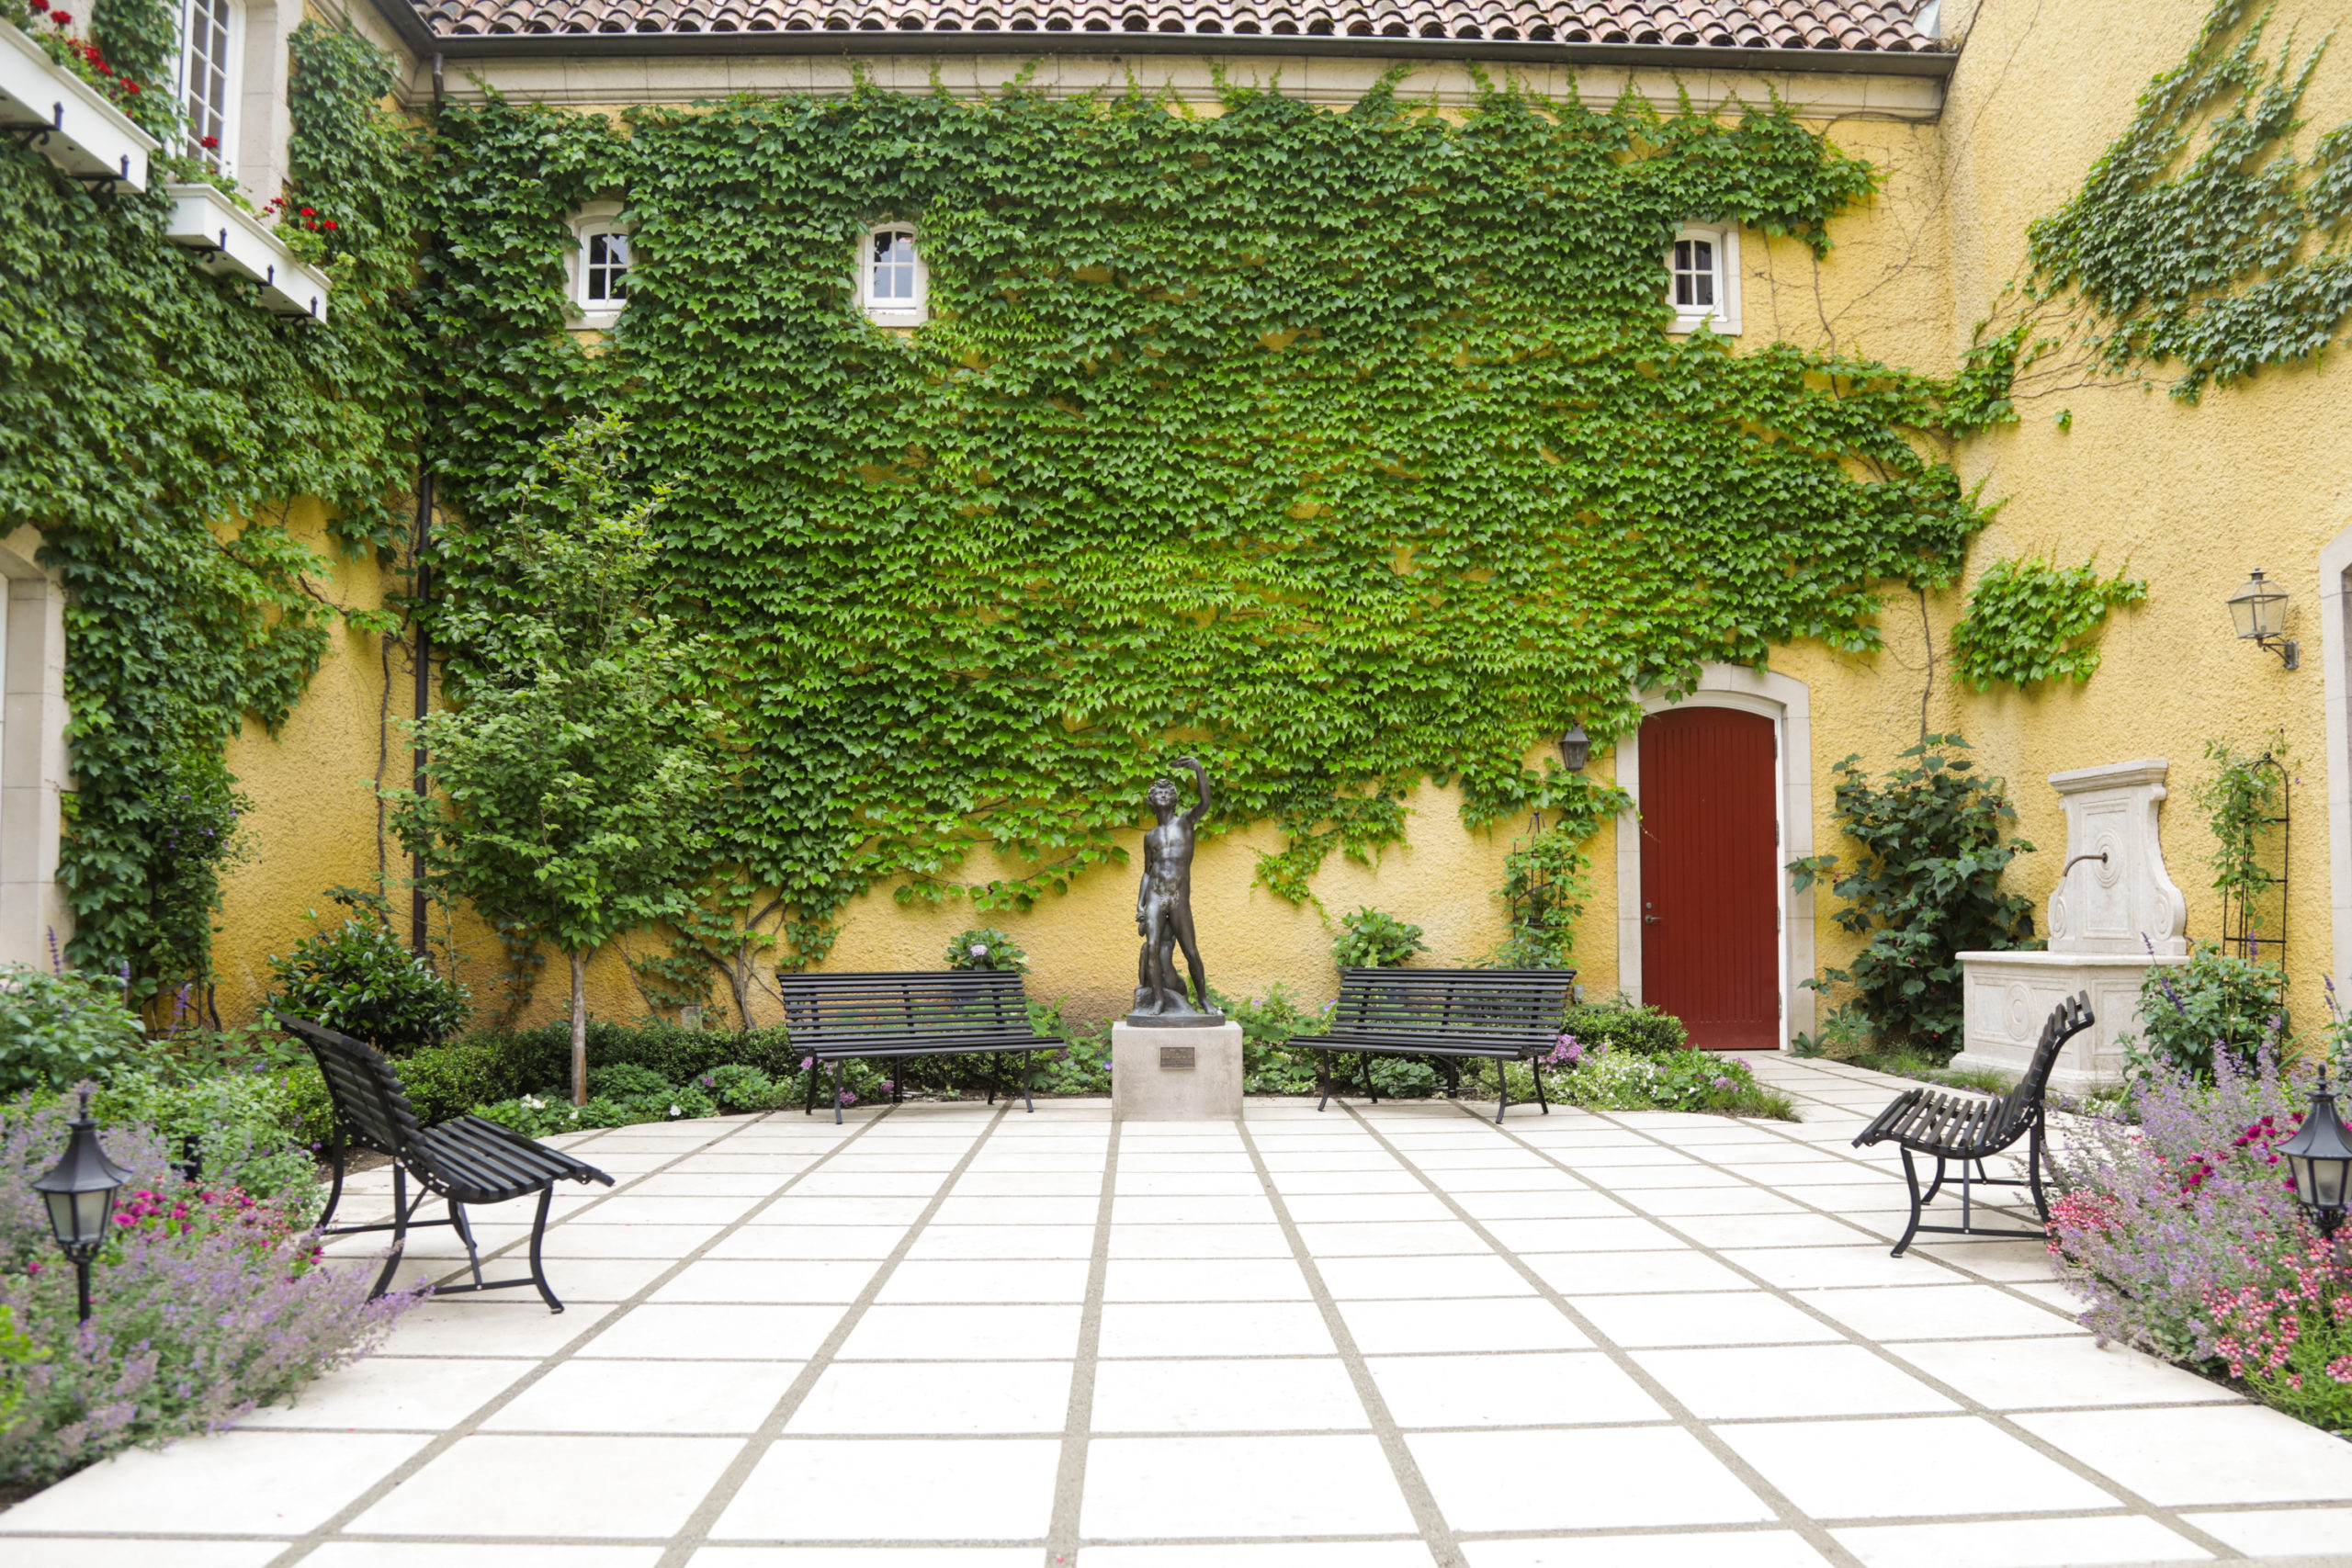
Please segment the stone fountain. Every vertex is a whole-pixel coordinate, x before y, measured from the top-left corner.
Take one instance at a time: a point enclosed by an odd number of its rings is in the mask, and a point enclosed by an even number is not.
[[[2166,873],[2159,840],[2159,812],[2169,767],[2165,759],[2143,759],[2053,773],[2048,780],[2061,798],[2067,823],[2066,862],[2047,909],[2048,951],[1963,952],[1965,1010],[1963,1050],[1951,1066],[1959,1069],[1991,1069],[2018,1077],[2027,1066],[2043,1021],[2064,996],[2087,992],[2098,1022],[2064,1048],[2049,1082],[2057,1092],[2078,1092],[2113,1083],[2120,1077],[2124,1053],[2118,1037],[2138,1032],[2139,990],[2151,968],[2187,963],[2186,899]]]

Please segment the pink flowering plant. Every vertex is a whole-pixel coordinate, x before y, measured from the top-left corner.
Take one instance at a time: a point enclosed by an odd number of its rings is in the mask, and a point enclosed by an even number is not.
[[[418,1298],[413,1293],[366,1299],[375,1270],[319,1268],[316,1240],[294,1213],[233,1187],[187,1183],[171,1168],[163,1140],[145,1125],[107,1127],[102,1135],[110,1158],[131,1173],[114,1216],[115,1234],[92,1268],[93,1319],[78,1322],[74,1271],[55,1251],[42,1202],[28,1185],[65,1147],[68,1108],[28,1098],[0,1108],[0,1314],[16,1323],[29,1348],[10,1365],[17,1409],[0,1438],[0,1484],[45,1483],[119,1450],[230,1426],[256,1404],[284,1398],[311,1380],[365,1353]]]
[[[2154,1065],[2133,1083],[2120,1115],[2077,1121],[2053,1145],[2052,1161],[2061,1194],[2052,1201],[2048,1247],[2060,1277],[2087,1303],[2081,1320],[2103,1338],[2119,1340],[2177,1361],[2241,1378],[2266,1402],[2338,1430],[2352,1425],[2352,1265],[2324,1243],[2297,1200],[2279,1148],[2301,1124],[2304,1095],[2266,1054],[2248,1067],[2217,1051],[2209,1085],[2188,1066]]]

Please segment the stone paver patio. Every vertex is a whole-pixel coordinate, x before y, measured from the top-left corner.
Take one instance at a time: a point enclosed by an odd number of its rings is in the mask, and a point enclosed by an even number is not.
[[[2034,1243],[1941,1243],[1890,1259],[1905,1201],[1890,1161],[1847,1146],[1897,1081],[1849,1066],[1771,1057],[1758,1069],[1800,1100],[1804,1123],[1516,1110],[1501,1129],[1458,1105],[1251,1102],[1244,1123],[1113,1125],[1103,1102],[859,1110],[846,1127],[795,1114],[620,1129],[572,1141],[622,1184],[566,1198],[549,1269],[571,1310],[553,1317],[526,1292],[427,1303],[378,1355],[233,1432],[102,1463],[0,1516],[0,1561],[22,1568],[1537,1568],[2005,1567],[2255,1558],[2352,1561],[2352,1447],[2077,1330]],[[521,1227],[490,1223],[485,1242],[511,1245]]]

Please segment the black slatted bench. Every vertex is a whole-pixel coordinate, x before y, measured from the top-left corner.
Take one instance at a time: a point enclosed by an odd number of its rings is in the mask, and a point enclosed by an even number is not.
[[[1459,1086],[1458,1060],[1529,1061],[1533,1066],[1537,1101],[1548,1115],[1540,1059],[1555,1050],[1573,993],[1574,970],[1420,969],[1353,967],[1341,969],[1341,986],[1328,1034],[1295,1036],[1290,1045],[1316,1053],[1319,1111],[1340,1089],[1332,1071],[1336,1059],[1352,1054],[1357,1059],[1357,1078],[1369,1099],[1378,1100],[1369,1071],[1371,1057],[1381,1055],[1429,1058],[1446,1077],[1450,1089]],[[1508,1104],[1508,1083],[1500,1083],[1497,1118],[1498,1123]]]
[[[1001,1074],[1005,1058],[1017,1053],[1022,1058],[1021,1088],[1026,1108],[1035,1111],[1028,1083],[1029,1056],[1033,1052],[1061,1049],[1066,1042],[1036,1034],[1030,1022],[1023,977],[1010,969],[931,972],[778,973],[778,986],[792,1046],[811,1063],[807,1114],[815,1108],[822,1066],[834,1064],[834,1111],[841,1123],[842,1064],[852,1059],[887,1059],[938,1055],[988,1055],[992,1058],[988,1099],[992,1105],[1000,1089],[1011,1093]],[[899,1099],[899,1085],[893,1079],[893,1100]]]
[[[334,1107],[333,1187],[318,1229],[325,1237],[391,1230],[393,1246],[370,1296],[385,1293],[401,1259],[409,1230],[449,1225],[466,1247],[472,1282],[435,1287],[438,1295],[534,1284],[553,1313],[565,1310],[544,1276],[542,1247],[554,1184],[560,1179],[613,1186],[615,1179],[593,1166],[488,1120],[468,1114],[424,1127],[413,1110],[392,1063],[366,1043],[282,1011],[274,1015],[310,1046],[326,1083]],[[509,1201],[537,1191],[539,1197],[529,1242],[530,1276],[486,1281],[464,1207]],[[346,1149],[354,1145],[383,1154],[393,1162],[393,1218],[387,1223],[331,1226],[343,1190]],[[418,1223],[414,1213],[435,1196],[447,1201],[448,1218]],[[406,1195],[406,1179],[413,1174],[420,1189],[413,1203]]]
[[[1910,1223],[1891,1254],[1900,1258],[1919,1233],[2045,1239],[2049,1210],[2042,1180],[2046,1135],[2044,1099],[2047,1082],[2063,1045],[2096,1022],[2086,994],[2063,1000],[2048,1016],[2024,1077],[2005,1096],[1996,1097],[1960,1094],[1928,1087],[1901,1092],[1852,1142],[1857,1148],[1892,1141],[1900,1150],[1911,1203]],[[2028,1187],[2045,1228],[2041,1230],[1973,1227],[1973,1185]],[[1948,1162],[1959,1163],[1962,1192],[1961,1225],[1923,1225],[1922,1211],[1945,1184]],[[1994,1179],[1984,1172],[1983,1160],[2015,1145],[2021,1138],[2028,1139],[2027,1177]],[[1936,1158],[1933,1181],[1922,1191],[1914,1154]]]

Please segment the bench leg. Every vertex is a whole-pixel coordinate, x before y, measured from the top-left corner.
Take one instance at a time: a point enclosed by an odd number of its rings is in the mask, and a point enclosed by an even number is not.
[[[1319,1095],[1317,1108],[1319,1113],[1327,1107],[1332,1093],[1329,1052],[1315,1052],[1314,1056],[1316,1066],[1316,1081]]]
[[[833,1084],[833,1104],[836,1124],[842,1125],[844,1120],[842,1098],[844,1083],[846,1058],[837,1058]]]
[[[391,1225],[393,1237],[391,1248],[368,1299],[379,1298],[389,1291],[404,1252],[406,1232],[415,1209],[421,1207],[430,1193],[421,1190],[414,1204],[409,1203],[406,1197],[404,1167],[395,1162],[393,1178],[394,1214]]]
[[[1905,1232],[1892,1249],[1891,1256],[1900,1258],[1912,1243],[1919,1229],[1924,1201],[1912,1152],[1907,1146],[1900,1149],[1911,1205],[1910,1218]],[[1942,1162],[1939,1158],[1938,1182],[1940,1186]]]
[[[1498,1061],[1498,1107],[1495,1122],[1500,1126],[1509,1101],[1508,1080],[1503,1063]]]
[[[322,1233],[331,1223],[339,1204],[345,1176],[346,1146],[339,1129],[333,1135],[331,1148],[333,1173],[331,1191],[322,1212],[315,1223],[315,1228]]]
[[[1939,1156],[1934,1179],[1928,1189],[1922,1200],[1923,1202],[1932,1202],[1939,1194],[1946,1179],[1946,1163],[1942,1157]]]
[[[822,1065],[812,1053],[808,1060],[809,1080],[806,1104],[804,1108],[804,1115],[812,1114],[818,1097],[819,1088],[822,1075]]]
[[[544,1235],[550,1208],[553,1184],[552,1179],[541,1188],[529,1244],[529,1258],[532,1281],[552,1314],[561,1314],[566,1308],[553,1292],[545,1275],[542,1257]]]
[[[2044,1157],[2044,1129],[2038,1116],[2029,1136],[2028,1175],[2030,1190],[2041,1222],[2046,1231],[2049,1222],[2049,1207],[2042,1179],[2042,1168]]]
[[[464,1214],[464,1206],[452,1197],[447,1203],[451,1224],[467,1250],[474,1289],[483,1289],[483,1280],[477,1246]]]
[[[1542,1076],[1543,1064],[1540,1059],[1532,1059],[1530,1066],[1537,1100],[1543,1114],[1549,1115],[1549,1107]]]

